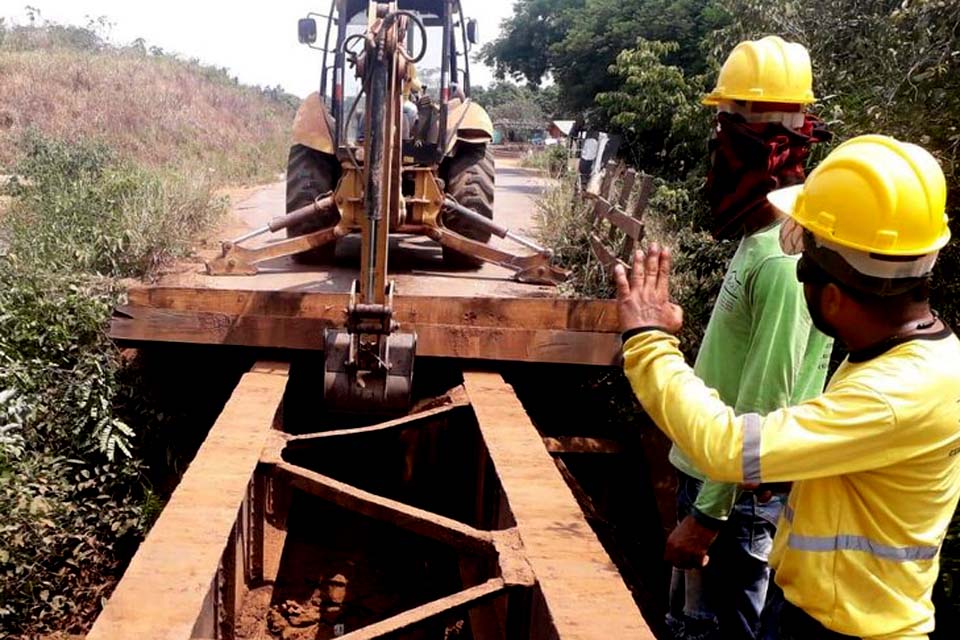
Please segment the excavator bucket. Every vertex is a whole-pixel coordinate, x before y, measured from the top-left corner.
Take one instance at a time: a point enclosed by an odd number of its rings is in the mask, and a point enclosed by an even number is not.
[[[324,404],[331,411],[346,413],[385,414],[399,414],[408,410],[410,405],[417,337],[415,333],[404,333],[398,332],[379,338],[384,354],[375,367],[364,369],[357,365],[353,352],[354,336],[345,330],[328,330],[325,335]]]

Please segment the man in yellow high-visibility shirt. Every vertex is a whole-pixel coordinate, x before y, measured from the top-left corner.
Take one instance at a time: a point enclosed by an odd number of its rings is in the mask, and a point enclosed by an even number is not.
[[[737,415],[687,367],[673,335],[682,323],[682,310],[669,301],[670,252],[653,245],[646,256],[638,252],[630,278],[621,267],[616,272],[620,320],[624,335],[624,370],[637,396],[656,424],[711,478],[748,484],[794,482],[779,525],[770,561],[784,600],[771,637],[808,639],[854,637],[876,639],[925,638],[935,625],[931,594],[938,575],[939,550],[960,496],[960,341],[929,307],[929,278],[937,256],[950,237],[945,214],[946,184],[938,162],[922,148],[883,136],[861,136],[838,147],[811,174],[805,184],[770,193],[771,202],[791,217],[780,235],[786,253],[802,252],[797,271],[814,324],[843,343],[850,352],[819,397],[772,413]]]
[[[723,63],[715,88],[702,102],[717,109],[710,143],[711,159],[706,185],[712,232],[716,239],[736,239],[739,245],[727,268],[693,367],[695,374],[738,413],[767,413],[814,397],[823,392],[833,341],[813,327],[796,274],[797,255],[785,255],[778,240],[785,216],[767,201],[769,191],[804,182],[806,161],[813,145],[830,138],[820,120],[805,111],[814,100],[811,59],[805,47],[774,36],[739,43]],[[714,481],[675,445],[668,455],[677,472],[677,525],[666,541],[665,558],[674,566],[670,587],[670,606],[666,621],[674,640],[756,640],[770,579],[768,558],[784,498],[767,491],[746,491],[732,483]]]

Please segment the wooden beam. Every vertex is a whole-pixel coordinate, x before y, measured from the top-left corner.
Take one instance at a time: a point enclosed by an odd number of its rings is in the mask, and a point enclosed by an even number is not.
[[[441,615],[453,613],[467,607],[474,606],[499,595],[508,588],[501,578],[493,578],[483,583],[437,600],[433,601],[341,636],[345,640],[376,640],[382,638],[392,637],[399,632],[412,628]]]
[[[394,317],[402,326],[432,324],[468,327],[535,328],[541,330],[600,332],[618,332],[615,302],[610,300],[555,298],[506,298],[484,297],[418,296],[397,295],[394,300]],[[281,317],[319,320],[331,325],[344,326],[349,297],[345,294],[280,291],[224,290],[193,288],[144,287],[132,288],[128,294],[128,306],[154,308],[159,310],[201,312],[228,316]]]
[[[491,534],[474,528],[449,518],[362,490],[311,470],[288,463],[282,462],[274,466],[275,471],[294,487],[356,513],[385,522],[391,523],[400,528],[444,543],[456,549],[482,553],[494,551],[494,543]]]
[[[584,640],[618,638],[654,640],[654,635],[644,621],[618,571],[604,550],[543,444],[542,439],[512,389],[499,374],[465,371],[464,384],[474,409],[481,433],[517,527],[526,557],[537,578],[540,591],[556,630],[556,637]],[[589,612],[589,623],[585,623],[585,612]]]
[[[536,319],[531,317],[510,327],[433,324],[402,324],[402,330],[415,331],[418,336],[417,356],[490,360],[580,364],[610,366],[618,361],[621,347],[619,332],[549,330],[522,327],[536,326]],[[169,342],[199,344],[221,344],[256,347],[308,350],[322,350],[324,345],[324,330],[336,326],[330,319],[281,316],[239,315],[194,311],[174,311],[155,308],[126,306],[119,308],[111,323],[110,334],[115,340],[134,342]]]
[[[621,212],[620,210],[604,200],[598,200],[603,205],[598,210],[599,215],[606,219],[617,228],[627,234],[627,236],[635,240],[642,236],[644,226],[642,222]]]
[[[568,454],[597,453],[610,454],[621,453],[623,449],[619,443],[613,440],[588,437],[544,437],[543,442],[549,452],[553,454]]]
[[[611,272],[618,263],[628,270],[632,267],[618,258],[607,248],[595,233],[589,234],[589,242],[595,255],[607,272]]]
[[[470,405],[466,400],[444,405],[373,425],[355,428],[334,430],[291,436],[286,439],[286,447],[308,445],[321,440],[339,437],[361,435],[414,426],[419,422]]]

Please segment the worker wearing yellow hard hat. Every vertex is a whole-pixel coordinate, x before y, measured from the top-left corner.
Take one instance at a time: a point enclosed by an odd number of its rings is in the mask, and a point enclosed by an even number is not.
[[[945,176],[934,158],[920,147],[879,135],[857,137],[837,147],[811,174],[805,184],[770,193],[770,201],[792,218],[781,234],[786,252],[801,251],[796,277],[803,283],[806,302],[817,325],[843,343],[849,354],[818,398],[766,414],[736,414],[686,366],[673,336],[682,321],[682,311],[669,301],[670,252],[653,245],[647,254],[637,253],[631,275],[617,268],[618,307],[624,335],[624,369],[637,396],[657,425],[712,477],[740,483],[793,482],[770,556],[781,592],[774,593],[780,617],[770,616],[770,638],[925,638],[935,625],[931,595],[938,573],[939,551],[960,494],[960,341],[929,306],[929,279],[939,251],[950,239],[945,212]]]
[[[767,413],[821,394],[833,341],[813,326],[800,284],[795,279],[797,257],[784,254],[778,241],[784,216],[766,200],[772,189],[803,183],[810,146],[828,137],[819,120],[806,113],[805,105],[813,100],[811,64],[805,47],[774,36],[742,43],[733,49],[720,71],[716,88],[703,102],[716,109],[706,193],[715,237],[738,241],[701,342],[693,372],[738,413]],[[675,639],[695,639],[756,640],[770,578],[768,558],[785,497],[783,491],[747,490],[712,477],[678,446],[673,446],[668,458],[677,471],[677,526],[668,537],[664,556],[673,566],[666,624]]]
[[[801,44],[787,42],[777,36],[769,36],[758,40],[742,42],[735,47],[720,70],[715,89],[703,99],[703,105],[714,106],[726,100],[755,101],[805,105],[815,101],[812,85],[811,61],[807,49]]]

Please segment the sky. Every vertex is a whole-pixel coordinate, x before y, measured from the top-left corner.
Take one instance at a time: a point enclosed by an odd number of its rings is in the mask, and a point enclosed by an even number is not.
[[[274,86],[278,84],[291,93],[304,97],[318,87],[321,53],[300,44],[297,39],[297,20],[311,11],[327,14],[331,0],[279,0],[242,2],[217,0],[0,0],[0,17],[27,25],[26,5],[39,8],[41,19],[84,26],[90,18],[107,17],[114,25],[109,33],[110,40],[118,44],[127,44],[138,38],[146,40],[148,46],[157,46],[187,58],[196,57],[204,63],[228,68],[242,83]],[[511,15],[513,0],[462,0],[465,14],[478,20],[481,45],[497,37],[501,20]],[[487,85],[492,79],[492,71],[481,64],[471,62],[472,85]],[[324,33],[325,23],[318,19],[318,32]]]

